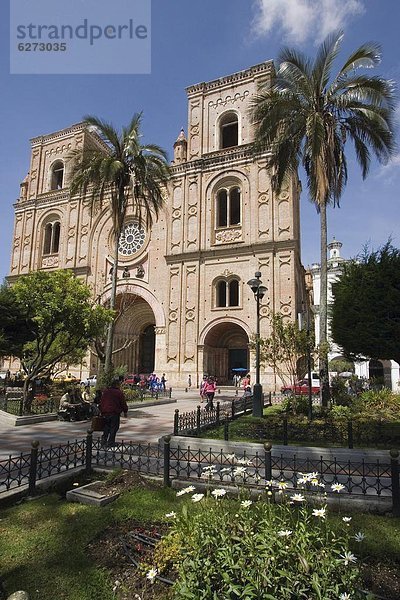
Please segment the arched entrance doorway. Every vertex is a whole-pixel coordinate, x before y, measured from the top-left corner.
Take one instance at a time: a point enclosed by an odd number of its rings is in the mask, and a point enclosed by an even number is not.
[[[215,376],[220,384],[227,384],[231,382],[234,372],[232,369],[249,369],[249,339],[247,334],[241,326],[235,323],[227,322],[216,324],[207,334],[204,341],[204,349],[203,372]]]
[[[117,298],[117,302],[116,306],[117,314],[113,347],[114,350],[113,359],[114,366],[121,366],[126,365],[129,373],[150,373],[154,371],[155,361],[155,316],[149,304],[142,298],[134,294],[120,294]]]

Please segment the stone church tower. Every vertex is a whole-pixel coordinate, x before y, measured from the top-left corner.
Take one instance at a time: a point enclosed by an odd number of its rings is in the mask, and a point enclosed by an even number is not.
[[[249,117],[251,100],[261,83],[268,83],[273,76],[273,62],[266,62],[235,74],[188,88],[188,132],[181,131],[175,143],[172,173],[165,210],[149,232],[136,223],[132,211],[128,213],[119,249],[118,302],[120,313],[116,329],[114,363],[127,365],[130,372],[166,374],[169,386],[186,385],[189,374],[194,385],[207,373],[215,375],[222,385],[232,378],[232,368],[254,369],[254,358],[247,347],[256,329],[256,303],[247,282],[258,270],[268,290],[262,302],[260,326],[262,338],[269,334],[268,310],[280,311],[290,319],[295,319],[304,297],[304,271],[300,261],[299,182],[295,180],[277,196],[272,191],[265,155],[253,156],[251,144],[255,135]],[[33,139],[30,172],[21,185],[20,197],[15,206],[15,225],[10,280],[36,269],[70,268],[90,285],[97,300],[104,303],[110,296],[110,273],[113,249],[110,214],[106,205],[93,212],[84,198],[70,196],[68,156],[71,150],[105,146],[96,134],[81,123],[64,130]],[[269,369],[261,372],[262,383],[270,390],[280,385]],[[97,371],[96,357],[92,356],[80,374]]]

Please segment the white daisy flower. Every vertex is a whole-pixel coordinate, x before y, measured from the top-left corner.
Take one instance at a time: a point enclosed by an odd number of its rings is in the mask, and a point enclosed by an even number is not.
[[[280,530],[282,531],[278,531],[278,536],[281,537],[289,537],[293,532],[290,530]]]
[[[174,518],[176,517],[176,513],[172,511],[172,512],[165,514],[165,517],[168,518]]]
[[[196,489],[194,486],[188,486],[187,488],[183,488],[183,489],[178,491],[176,495],[179,496],[181,496],[185,494],[190,493]]]
[[[201,501],[204,496],[204,494],[198,493],[199,494],[194,494],[191,499],[192,499],[192,502],[197,502]]]
[[[365,534],[361,532],[357,532],[354,536],[355,541],[361,543],[365,538]]]
[[[306,499],[305,498],[302,494],[297,494],[297,493],[292,496],[291,495],[291,500],[295,502],[302,502]]]
[[[225,496],[227,492],[226,491],[225,489],[216,489],[211,492],[211,493],[215,498],[219,498]]]
[[[345,593],[340,594],[339,599],[340,600],[351,600],[351,596],[345,592]]]
[[[337,483],[335,483],[331,485],[331,490],[335,492],[339,492],[346,488],[345,487],[343,484]]]
[[[149,570],[146,576],[150,581],[153,584],[158,574],[158,570],[155,568],[153,568]]]
[[[321,509],[313,509],[312,514],[313,516],[324,519],[326,516],[326,507],[322,507]]]
[[[353,553],[347,551],[342,555],[340,555],[340,557],[343,561],[345,566],[347,566],[351,563],[355,563],[357,560],[357,559]]]
[[[245,501],[241,501],[241,506],[244,508],[249,508],[252,504],[253,502],[250,500],[243,500]]]
[[[346,523],[350,523],[350,522],[352,519],[352,517],[350,517],[344,516],[346,517],[342,517],[343,522]]]

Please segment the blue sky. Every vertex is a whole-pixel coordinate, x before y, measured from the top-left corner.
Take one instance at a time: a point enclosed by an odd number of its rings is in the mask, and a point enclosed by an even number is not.
[[[0,118],[2,135],[0,145],[0,279],[8,273],[13,225],[13,204],[19,193],[19,184],[28,171],[30,151],[29,138],[48,133],[80,121],[84,115],[90,113],[110,120],[117,126],[127,123],[134,112],[143,110],[145,139],[162,145],[171,154],[173,144],[182,126],[187,130],[187,107],[184,87],[232,73],[268,59],[276,59],[282,46],[291,45],[310,55],[314,55],[317,44],[333,29],[340,27],[344,29],[343,57],[363,42],[373,40],[382,44],[383,60],[376,72],[399,83],[400,77],[400,59],[398,29],[400,18],[400,3],[396,0],[246,0],[152,1],[152,69],[150,75],[9,75],[9,1],[0,3]],[[341,200],[341,208],[329,210],[329,236],[343,241],[343,255],[355,256],[368,241],[374,247],[385,242],[391,234],[395,245],[400,246],[399,221],[400,152],[385,167],[374,163],[366,181],[362,181],[358,168],[349,152],[349,182]],[[308,202],[305,185],[301,201],[302,261],[305,266],[319,260],[319,221],[314,207]],[[397,129],[400,123],[400,109],[397,105]],[[106,5],[113,6],[109,0],[98,0]],[[68,0],[75,5],[83,0]]]

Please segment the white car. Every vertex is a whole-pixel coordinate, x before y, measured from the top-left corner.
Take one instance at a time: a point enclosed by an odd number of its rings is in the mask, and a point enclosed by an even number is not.
[[[97,375],[94,375],[82,380],[81,381],[81,385],[88,386],[96,386],[97,382]]]

